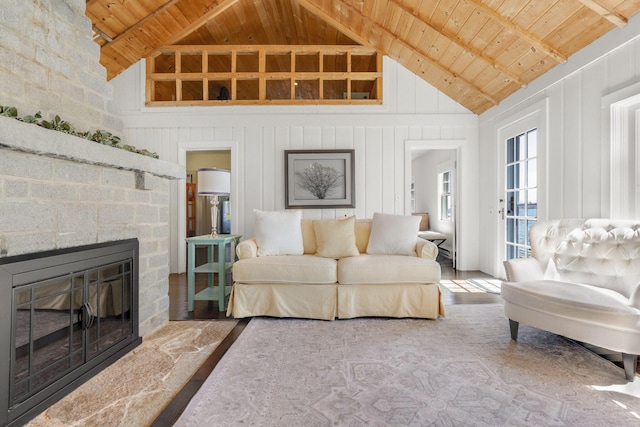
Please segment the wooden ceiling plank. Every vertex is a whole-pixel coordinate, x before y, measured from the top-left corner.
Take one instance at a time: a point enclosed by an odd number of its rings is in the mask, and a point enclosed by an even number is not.
[[[220,14],[239,1],[240,0],[222,0],[208,10],[209,11],[193,22],[189,26],[174,34],[168,39],[163,41],[158,45],[176,43],[190,33],[199,28],[207,22]]]
[[[558,1],[555,5],[546,9],[541,13],[539,18],[534,21],[530,19],[526,21],[531,23],[527,30],[549,42],[549,37],[561,29],[569,22],[574,21],[574,17],[579,11],[587,9],[576,2],[562,2]],[[597,16],[590,11],[593,16]],[[602,18],[597,17],[598,21]],[[589,28],[585,26],[584,28]]]
[[[109,36],[113,38],[128,27],[122,22],[108,9],[101,4],[97,4],[91,9],[86,11],[86,15],[90,18],[93,24],[102,31],[109,35]]]
[[[506,18],[482,3],[478,0],[464,0],[470,2],[479,10],[486,14],[492,19],[498,22],[506,28],[510,29],[518,34],[518,36],[524,38],[536,48],[541,50],[558,62],[562,63],[566,62],[567,57],[561,53],[555,48],[522,28],[514,24]]]
[[[426,31],[429,31],[429,28],[422,22],[418,19],[414,19],[410,27],[406,37],[407,42],[412,45],[419,45],[421,39]]]
[[[628,21],[626,17],[625,17],[616,10],[610,7],[602,1],[598,0],[578,0],[583,4],[594,12],[606,19],[618,27],[623,27],[627,25]]]
[[[164,12],[169,8],[181,0],[170,0],[162,6],[152,12],[139,21],[134,25],[130,27],[125,31],[121,33],[114,37],[110,43],[114,43],[120,39],[126,37],[140,28],[146,24],[152,19]],[[109,44],[102,46],[104,47]]]
[[[591,43],[596,39],[604,34],[611,29],[611,22],[598,18],[587,8],[583,8],[574,22],[568,23],[561,29],[548,37],[549,41],[556,44],[564,51],[570,51],[574,52],[579,50]],[[583,31],[584,28],[589,28],[589,31]],[[574,37],[568,37],[573,33]]]
[[[451,34],[459,35],[460,31],[465,27],[466,23],[470,17],[476,11],[473,6],[464,1],[458,1],[453,11],[449,20],[445,26]]]
[[[439,25],[443,27],[446,25],[452,12],[455,7],[455,2],[457,5],[457,0],[438,0],[437,5],[430,17],[429,22]]]
[[[264,2],[257,3],[251,2],[241,3],[246,6],[253,5],[253,11],[259,19],[259,21],[262,31],[254,26],[249,31],[254,34],[258,34],[259,32],[263,32],[266,41],[270,44],[274,44],[277,39],[276,36],[277,36],[278,28],[271,25],[273,11],[269,10]]]
[[[480,50],[474,47],[465,41],[461,39],[458,35],[442,26],[425,21],[420,15],[420,11],[407,9],[404,4],[397,0],[389,0],[390,3],[400,8],[406,12],[414,16],[430,28],[444,36],[463,49],[469,51],[471,54],[484,61],[510,78],[511,80],[516,82],[522,86],[526,85],[519,77],[497,61],[487,56]]]
[[[398,51],[401,47],[406,48],[412,51],[421,51],[418,47],[408,45],[405,41],[401,40],[377,23],[373,22],[364,16],[356,9],[342,2],[341,7],[350,11],[352,15],[358,16],[362,19],[369,22],[369,28],[377,28],[384,34],[394,40],[391,44],[390,49],[387,53],[392,58],[397,59],[398,57],[391,54],[391,51]],[[471,88],[472,88],[481,96],[497,105],[497,100],[473,83],[452,72],[445,67],[435,62],[425,54],[425,59],[428,59],[431,64],[448,75],[448,79],[452,81],[457,80],[463,82]],[[340,31],[346,32],[352,32],[349,28],[338,22],[334,17],[324,10],[317,3],[310,0],[296,0],[304,7],[308,7],[311,13],[317,14],[320,18],[335,22],[336,26],[340,26],[345,28],[339,28]],[[371,46],[370,42],[359,35],[354,33],[352,38],[364,45]]]

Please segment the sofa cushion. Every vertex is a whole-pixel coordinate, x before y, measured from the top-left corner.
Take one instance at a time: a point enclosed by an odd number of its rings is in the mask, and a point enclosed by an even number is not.
[[[254,213],[256,240],[258,248],[257,253],[259,257],[264,256],[291,255],[302,255],[304,251],[301,224],[301,211],[280,211],[267,212],[255,209]]]
[[[403,255],[412,256],[417,256],[415,252],[419,226],[421,217],[374,213],[371,231],[366,253],[371,254]]]
[[[516,306],[524,306],[531,310],[541,313],[553,313],[567,319],[587,319],[591,323],[605,325],[614,325],[618,328],[624,328],[635,329],[640,318],[640,310],[629,305],[629,300],[617,292],[607,289],[584,284],[550,280],[536,280],[532,281],[512,283],[504,281],[501,288],[502,298]]]
[[[356,219],[354,225],[356,240],[356,245],[360,253],[366,253],[367,248],[371,231],[372,219]],[[306,219],[301,220],[302,229],[304,250],[304,254],[315,254],[317,251],[317,245],[314,227],[314,220]]]
[[[434,261],[421,258],[390,255],[376,255],[364,254],[358,257],[343,258],[338,261],[338,280],[341,285],[358,284],[368,283],[373,284],[400,283],[439,283],[441,272],[440,265]]]
[[[354,224],[356,217],[353,216],[343,219],[318,220],[314,221],[314,227],[317,246],[317,250],[316,255],[321,257],[338,259],[348,257],[357,256],[360,254],[356,245],[356,240]]]
[[[240,260],[233,264],[233,277],[235,282],[250,283],[283,283],[312,284],[337,283],[337,260],[319,257],[312,255],[289,255],[287,256],[279,256],[259,257]]]
[[[310,254],[312,255],[316,253],[317,249],[316,239],[314,227],[314,220],[304,219],[301,222],[303,240],[304,254]]]
[[[366,253],[371,231],[372,223],[372,219],[356,219],[355,224],[356,245],[360,253]]]

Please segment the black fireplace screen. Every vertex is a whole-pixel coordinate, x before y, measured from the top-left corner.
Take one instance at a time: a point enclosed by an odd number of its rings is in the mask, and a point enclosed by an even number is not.
[[[9,372],[0,372],[1,377],[8,376],[8,390],[2,390],[2,404],[7,406],[7,418],[2,426],[31,411],[35,413],[58,398],[72,384],[76,386],[117,358],[125,350],[139,343],[137,319],[137,268],[138,242],[134,239],[82,247],[72,251],[53,251],[44,255],[0,259],[1,296],[6,296],[6,285],[11,284],[10,308],[5,306],[11,313],[10,330],[7,336],[10,352]]]

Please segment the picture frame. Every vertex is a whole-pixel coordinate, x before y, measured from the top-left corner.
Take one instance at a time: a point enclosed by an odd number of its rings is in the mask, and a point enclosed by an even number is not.
[[[355,150],[351,149],[335,150],[285,150],[285,209],[353,208],[355,208]]]

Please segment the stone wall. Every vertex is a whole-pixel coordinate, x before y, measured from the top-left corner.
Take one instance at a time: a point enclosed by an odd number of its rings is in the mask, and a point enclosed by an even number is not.
[[[110,147],[59,132],[20,122],[14,119],[0,117],[0,236],[0,256],[9,256],[130,238],[138,238],[140,251],[139,285],[140,335],[145,335],[168,321],[169,232],[170,179],[184,178],[184,168],[170,163]]]
[[[20,117],[42,111],[43,118],[50,119],[57,114],[64,120],[73,124],[76,130],[82,132],[103,129],[121,136],[123,124],[114,110],[111,84],[106,82],[106,71],[100,63],[100,48],[92,39],[92,28],[90,20],[85,16],[86,0],[2,0],[0,11],[0,105],[17,107]]]
[[[170,179],[184,178],[184,168],[141,155],[120,150],[0,116],[0,257],[137,237],[140,244],[140,332],[142,336],[168,321],[169,229]],[[111,84],[106,81],[106,71],[100,63],[100,48],[92,39],[91,21],[85,16],[86,0],[2,0],[0,8],[0,105],[17,107],[20,117],[41,111],[43,118],[49,120],[57,115],[74,126],[77,132],[104,130],[122,136],[123,124],[114,107]]]

